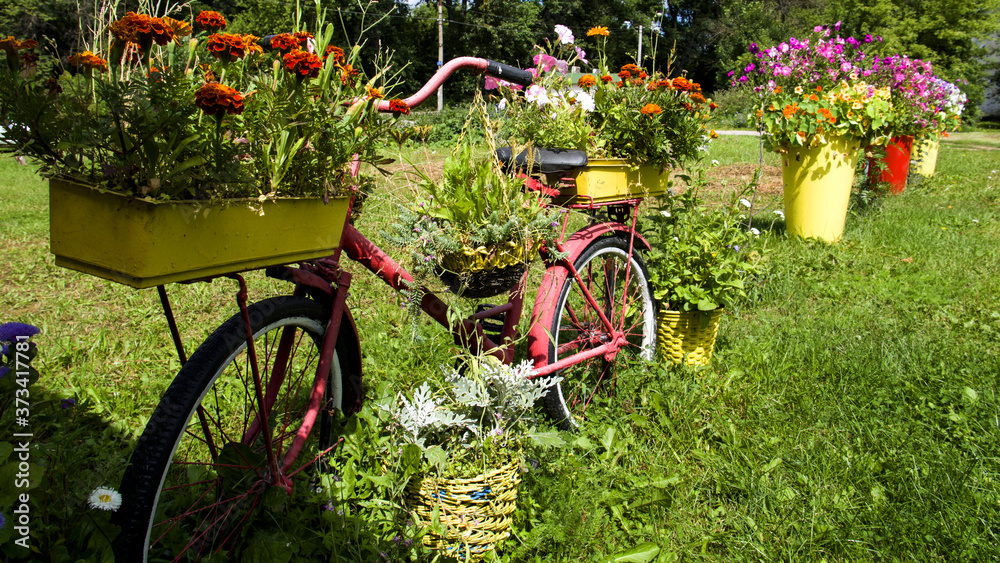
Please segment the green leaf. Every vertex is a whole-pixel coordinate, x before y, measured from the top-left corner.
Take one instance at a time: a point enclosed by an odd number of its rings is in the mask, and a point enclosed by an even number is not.
[[[621,552],[612,556],[605,563],[648,563],[654,560],[660,552],[660,547],[650,542],[646,542],[635,547],[627,551]]]
[[[543,447],[561,447],[566,445],[566,442],[561,438],[557,432],[541,432],[537,433],[530,433],[528,436],[530,440]]]

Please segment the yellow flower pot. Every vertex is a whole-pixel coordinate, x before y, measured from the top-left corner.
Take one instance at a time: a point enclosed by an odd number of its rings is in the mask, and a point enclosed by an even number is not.
[[[710,363],[722,313],[721,308],[706,312],[662,310],[658,312],[657,351],[660,358],[675,364],[684,363],[693,366],[704,366]]]
[[[97,190],[87,186],[53,179],[49,181],[50,199],[50,247],[57,265],[139,288],[143,288],[321,257],[331,254],[339,245],[348,210],[348,199],[332,199],[325,205],[321,199],[291,198],[273,201],[237,200],[219,203],[195,201],[151,202]]]
[[[630,167],[625,159],[590,159],[588,165],[573,173],[574,185],[563,187],[554,201],[558,204],[596,203],[662,195],[668,187],[669,173],[661,173],[657,167],[650,165],[643,165],[636,168]]]
[[[933,176],[935,172],[939,146],[939,137],[936,133],[923,137],[919,144],[915,146],[913,158],[911,161],[911,171],[922,176],[927,177]]]
[[[805,238],[818,238],[832,242],[839,240],[844,228],[854,176],[854,168],[859,145],[857,140],[847,137],[834,137],[826,145],[810,148],[790,148],[782,157],[786,227],[790,235]]]

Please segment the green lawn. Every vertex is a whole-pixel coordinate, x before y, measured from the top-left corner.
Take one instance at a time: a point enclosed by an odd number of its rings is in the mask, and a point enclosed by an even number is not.
[[[1000,361],[1000,206],[1000,152],[980,148],[1000,146],[1000,135],[978,133],[970,141],[957,135],[942,144],[936,176],[851,213],[843,240],[835,245],[802,242],[764,230],[762,243],[770,250],[766,272],[752,285],[750,298],[727,310],[711,367],[697,370],[655,364],[630,366],[617,383],[615,402],[593,415],[579,435],[564,435],[568,447],[526,452],[531,470],[523,475],[515,535],[501,551],[504,561],[602,561],[641,544],[655,544],[653,561],[991,561],[1000,557],[1000,397],[996,396]],[[31,169],[3,156],[0,169],[0,321],[26,321],[43,328],[37,337],[39,382],[32,395],[37,463],[46,470],[43,484],[33,492],[32,542],[41,551],[30,560],[76,561],[100,542],[85,496],[97,485],[117,485],[131,446],[178,366],[154,290],[135,290],[56,267],[47,247],[47,193]],[[432,373],[455,352],[439,327],[409,321],[394,295],[356,268],[350,303],[361,332],[367,388],[407,389]],[[186,344],[192,348],[233,311],[231,281],[170,287]],[[359,514],[354,532],[328,532],[326,537],[368,542],[330,550],[329,561],[359,560],[394,546],[389,524]],[[733,185],[758,161],[756,138],[722,137],[711,147],[722,176],[715,189]],[[398,181],[368,202],[360,229],[374,238],[393,218],[393,204],[410,191]],[[254,275],[251,298],[259,299],[285,288]],[[417,548],[388,552],[398,560],[431,560]],[[292,555],[298,541],[320,541],[294,527],[303,536],[286,535]],[[6,554],[24,558],[25,553],[9,550],[9,524],[0,533]],[[60,409],[64,397],[76,397],[75,408]],[[764,153],[773,177],[776,158]],[[766,205],[781,207],[773,190]]]

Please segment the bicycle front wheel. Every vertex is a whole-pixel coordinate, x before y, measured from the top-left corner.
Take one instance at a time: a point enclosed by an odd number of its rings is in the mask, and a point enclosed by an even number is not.
[[[603,353],[559,371],[564,380],[552,388],[544,398],[549,415],[565,429],[576,429],[585,417],[588,408],[609,398],[613,391],[616,365],[631,358],[651,360],[655,341],[655,312],[648,281],[648,272],[640,254],[634,248],[630,254],[628,240],[617,235],[597,239],[581,253],[574,264],[580,279],[567,275],[562,283],[551,320],[548,359],[550,364],[560,359],[601,346],[613,340],[613,334],[607,330],[604,319],[625,337],[624,344],[616,350],[611,361]]]
[[[330,308],[307,298],[284,296],[265,300],[249,307],[257,369],[256,379],[247,349],[246,327],[239,313],[220,326],[192,356],[168,388],[137,443],[122,483],[123,505],[116,515],[123,530],[116,543],[116,553],[120,561],[198,561],[238,557],[256,533],[274,526],[278,519],[265,516],[269,509],[288,503],[290,497],[307,494],[331,444],[331,427],[345,391],[345,384],[360,374],[360,359],[349,322],[342,323],[332,364],[318,411],[307,406],[321,379],[316,377],[323,337],[329,322]],[[310,430],[303,423],[308,411],[315,415],[315,427]],[[295,438],[308,432],[308,439]]]

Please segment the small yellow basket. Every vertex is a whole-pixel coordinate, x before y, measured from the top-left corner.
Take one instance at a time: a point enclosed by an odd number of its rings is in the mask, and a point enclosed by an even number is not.
[[[588,165],[573,173],[574,185],[561,187],[560,194],[553,201],[558,205],[596,203],[657,196],[663,194],[669,186],[669,173],[660,173],[658,167],[650,165],[630,167],[625,159],[590,159]]]
[[[682,363],[693,366],[704,366],[709,365],[714,348],[722,313],[721,308],[710,311],[685,311],[661,310],[658,314],[657,349],[660,358],[675,364]]]
[[[465,561],[467,553],[473,561],[485,556],[510,535],[511,525],[510,517],[516,509],[517,489],[520,481],[519,462],[516,456],[502,467],[476,477],[466,479],[425,477],[413,479],[408,488],[409,503],[423,525],[432,525],[435,515],[444,529],[441,534],[432,530],[423,536],[423,543],[428,547],[450,557]]]
[[[50,199],[50,247],[57,265],[138,288],[144,288],[321,257],[331,254],[339,245],[348,211],[349,199],[331,199],[327,205],[319,198],[291,198],[272,201],[236,200],[213,204],[195,201],[151,202],[97,190],[83,185],[53,179],[49,181]]]

